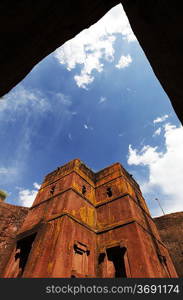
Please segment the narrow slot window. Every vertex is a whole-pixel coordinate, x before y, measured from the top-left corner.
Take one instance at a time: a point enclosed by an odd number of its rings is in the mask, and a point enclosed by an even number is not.
[[[112,190],[111,187],[108,187],[107,190],[107,196],[110,197],[111,197],[113,193],[112,194]]]
[[[82,189],[82,193],[84,196],[86,192],[86,188],[83,184]]]
[[[55,186],[52,186],[50,190],[50,194],[54,195],[52,194],[54,194]]]

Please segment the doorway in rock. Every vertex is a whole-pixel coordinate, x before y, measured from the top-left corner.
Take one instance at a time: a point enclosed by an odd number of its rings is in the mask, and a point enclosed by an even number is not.
[[[125,263],[124,257],[126,250],[126,248],[125,247],[121,248],[120,246],[115,246],[117,247],[106,248],[107,258],[110,263],[110,270],[111,276],[109,277],[122,278],[127,278]]]
[[[36,235],[36,233],[33,234],[22,239],[17,241],[16,251],[15,258],[16,262],[17,260],[19,261],[18,264],[19,269],[17,277],[22,277],[23,275],[26,264],[31,250],[33,242],[34,242]]]

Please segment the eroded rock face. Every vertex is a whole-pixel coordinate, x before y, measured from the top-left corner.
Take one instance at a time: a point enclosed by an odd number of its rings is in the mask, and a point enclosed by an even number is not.
[[[175,267],[179,277],[183,277],[183,212],[176,212],[178,213],[174,213],[159,217],[155,218],[154,219],[155,222],[160,234],[162,241],[164,242],[168,249]]]
[[[22,224],[24,219],[27,214],[29,209],[25,207],[17,206],[6,203],[0,202],[0,276],[9,256],[11,252],[12,246],[18,230]]]
[[[0,35],[1,39],[0,54],[0,81],[1,83],[0,96],[5,94],[27,75],[36,64],[45,57],[68,40],[72,38],[82,30],[88,27],[99,20],[107,11],[120,2],[117,0],[79,0],[75,1],[63,0],[40,0],[34,1],[30,0],[18,1],[2,0],[0,4]],[[173,2],[169,0],[121,0],[134,32],[138,39],[156,75],[164,89],[170,98],[172,104],[180,120],[183,120],[182,109],[183,87],[182,83],[183,71],[183,61],[182,57],[183,47],[183,35],[182,1]],[[155,99],[156,103],[162,99]]]

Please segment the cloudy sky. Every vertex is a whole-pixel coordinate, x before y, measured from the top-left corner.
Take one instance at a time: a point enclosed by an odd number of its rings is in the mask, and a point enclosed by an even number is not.
[[[158,198],[166,214],[183,210],[182,200],[183,188],[182,180],[183,168],[183,129],[172,108],[169,99],[155,76],[149,63],[130,27],[121,5],[118,5],[110,11],[97,23],[79,34],[40,62],[24,80],[0,100],[0,123],[1,127],[0,136],[0,176],[1,188],[7,191],[9,195],[7,202],[19,205],[30,206],[45,175],[60,166],[75,158],[79,158],[95,171],[99,170],[115,162],[120,162],[137,181],[140,185],[151,212],[153,216],[160,216],[162,212],[155,199]]]

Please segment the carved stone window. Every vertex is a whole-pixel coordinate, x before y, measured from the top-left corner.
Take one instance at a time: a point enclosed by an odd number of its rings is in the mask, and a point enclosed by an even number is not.
[[[53,195],[55,190],[55,186],[56,185],[52,186],[50,190],[50,194]]]
[[[72,268],[72,272],[71,276],[78,277],[87,277],[88,273],[88,257],[90,253],[90,252],[87,246],[81,242],[75,241],[73,246],[74,254],[73,252]]]
[[[86,192],[86,188],[83,184],[82,189],[82,193],[84,196]]]
[[[163,264],[163,263],[166,264],[166,257],[160,254],[158,254],[159,261]]]
[[[87,256],[91,253],[90,252],[85,244],[81,243],[82,242],[75,241],[73,248],[74,248],[75,253],[77,253],[81,255],[83,255],[85,252]]]
[[[108,187],[107,190],[107,196],[110,197],[113,195],[111,187]]]

